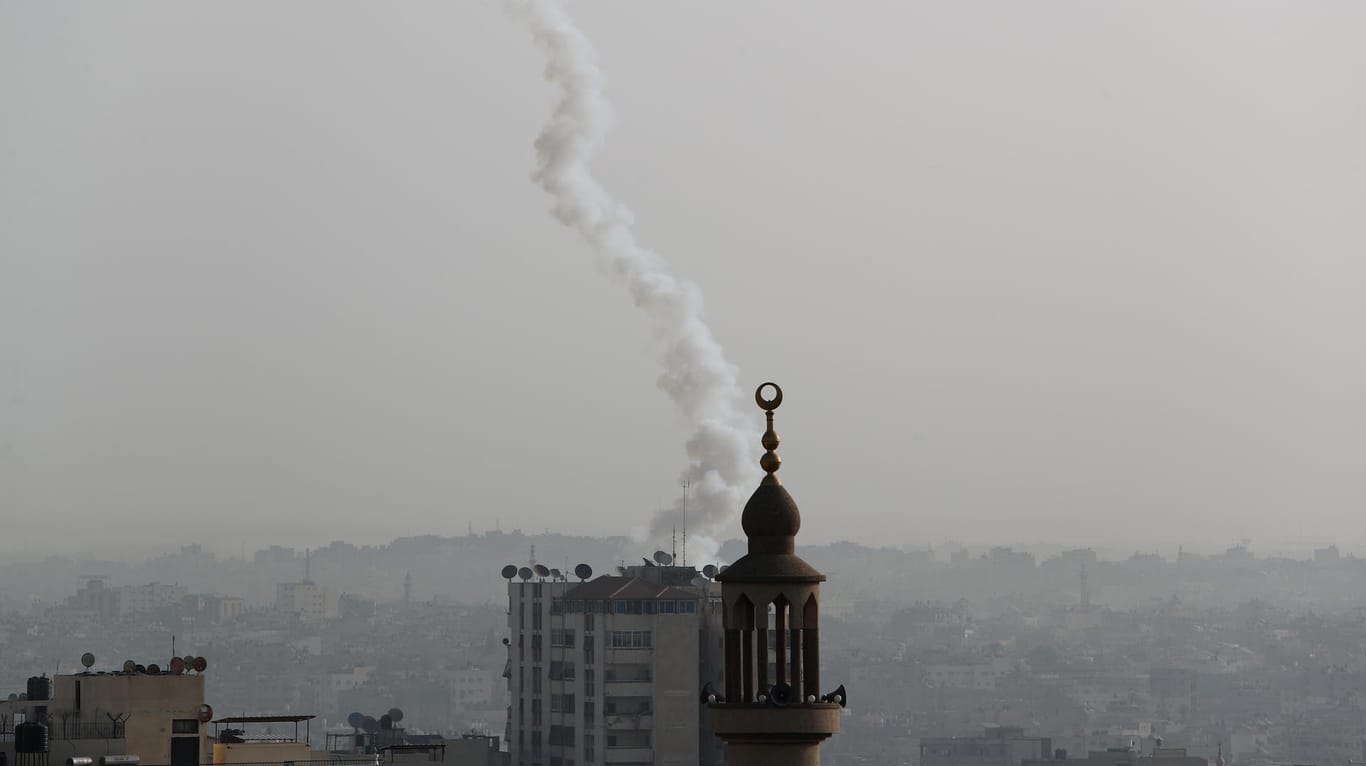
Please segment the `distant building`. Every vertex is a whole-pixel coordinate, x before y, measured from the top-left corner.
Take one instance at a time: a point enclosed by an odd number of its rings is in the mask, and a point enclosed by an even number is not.
[[[277,584],[275,608],[281,611],[297,613],[304,622],[314,623],[337,618],[340,612],[338,594],[323,586],[306,579],[302,582]]]
[[[186,589],[179,585],[168,585],[155,582],[139,586],[109,587],[106,577],[86,577],[82,586],[75,594],[67,599],[67,607],[91,611],[106,619],[114,619],[125,615],[144,613],[167,607],[177,606],[186,595]]]
[[[1113,748],[1102,751],[1090,751],[1085,758],[1070,758],[1022,762],[1021,766],[1210,766],[1206,758],[1188,755],[1186,748],[1170,747],[1172,748],[1154,748],[1147,756],[1131,748]],[[1065,752],[1056,754],[1065,757]]]
[[[514,766],[543,766],[573,763],[582,766],[622,763],[705,765],[719,763],[719,745],[702,727],[700,687],[718,671],[721,644],[719,590],[714,584],[694,585],[698,570],[680,566],[632,566],[621,575],[605,576],[581,583],[545,578],[509,582],[509,658],[506,674],[511,695],[506,737]]]
[[[919,766],[1020,766],[1023,762],[1047,760],[1053,757],[1051,738],[1041,737],[1026,737],[1021,727],[987,726],[983,737],[943,737],[921,738]]]
[[[995,658],[988,660],[970,663],[943,663],[930,665],[925,669],[924,678],[925,683],[932,686],[950,688],[976,689],[988,691],[996,690],[1001,682],[1017,671],[1014,662],[1006,658]]]

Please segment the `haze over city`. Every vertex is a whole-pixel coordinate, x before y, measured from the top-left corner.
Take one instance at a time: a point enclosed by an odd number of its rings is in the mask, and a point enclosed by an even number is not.
[[[573,4],[574,16],[596,46],[616,120],[592,170],[634,214],[636,236],[704,294],[707,323],[739,373],[738,397],[768,379],[783,384],[783,477],[803,505],[803,543],[1038,543],[1221,550],[1247,537],[1258,550],[1361,549],[1366,538],[1366,265],[1366,60],[1362,4],[1312,3],[1289,15],[1273,4],[1063,3],[1038,6],[959,4]],[[547,213],[552,201],[529,179],[554,96],[540,51],[498,3],[375,5],[346,2],[78,5],[11,1],[0,6],[0,497],[4,555],[152,552],[195,541],[220,552],[504,528],[608,537],[645,529],[657,509],[676,502],[690,429],[655,383],[660,374],[648,324],[578,236]],[[720,541],[740,536],[738,515],[711,531]],[[747,408],[755,462],[762,415]]]

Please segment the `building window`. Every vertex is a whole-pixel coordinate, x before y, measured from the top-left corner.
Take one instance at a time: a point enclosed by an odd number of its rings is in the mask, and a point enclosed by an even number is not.
[[[645,631],[612,631],[610,635],[610,647],[616,649],[651,649],[652,643],[651,631]]]
[[[551,645],[557,647],[575,647],[575,633],[574,629],[556,628],[551,630]]]
[[[172,724],[172,734],[199,734],[199,721],[196,719],[173,719]]]
[[[667,600],[659,602],[659,612],[662,614],[671,614],[676,612],[675,603],[676,602]]]
[[[556,694],[551,696],[551,712],[575,713],[575,696],[572,694]]]
[[[697,603],[693,600],[682,600],[678,602],[678,612],[684,614],[695,614],[697,610]]]

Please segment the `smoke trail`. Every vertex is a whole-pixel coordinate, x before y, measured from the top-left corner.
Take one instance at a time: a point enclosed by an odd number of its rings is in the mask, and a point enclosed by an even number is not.
[[[560,0],[515,0],[508,5],[527,24],[548,59],[544,77],[559,90],[551,119],[534,142],[539,163],[533,178],[553,199],[552,213],[559,221],[577,230],[597,250],[602,268],[629,290],[636,306],[647,315],[663,368],[656,385],[669,396],[693,431],[685,446],[690,463],[681,478],[690,481],[689,526],[702,533],[717,532],[740,506],[757,479],[754,441],[738,404],[738,370],[725,359],[722,349],[703,320],[703,302],[699,287],[675,276],[661,257],[635,241],[630,211],[607,192],[592,174],[588,164],[603,143],[612,115],[592,44],[568,15]],[[677,513],[665,513],[654,518],[650,532],[660,540],[678,520]]]

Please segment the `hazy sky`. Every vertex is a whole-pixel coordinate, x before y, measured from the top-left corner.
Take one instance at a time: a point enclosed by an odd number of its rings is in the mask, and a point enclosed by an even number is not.
[[[1366,548],[1366,3],[1354,2],[570,3],[598,49],[619,119],[596,171],[636,213],[639,236],[705,290],[710,324],[750,388],[769,378],[784,385],[782,476],[804,510],[803,540],[918,544],[941,540],[1226,546],[1247,535],[1257,546],[1330,542]],[[546,213],[550,202],[528,178],[552,96],[528,33],[495,2],[3,2],[0,20],[0,550],[33,554],[118,543],[301,544],[492,528],[621,534],[677,495],[686,429],[659,390],[647,331],[624,292],[596,272],[590,250]],[[763,417],[754,409],[755,459]]]

